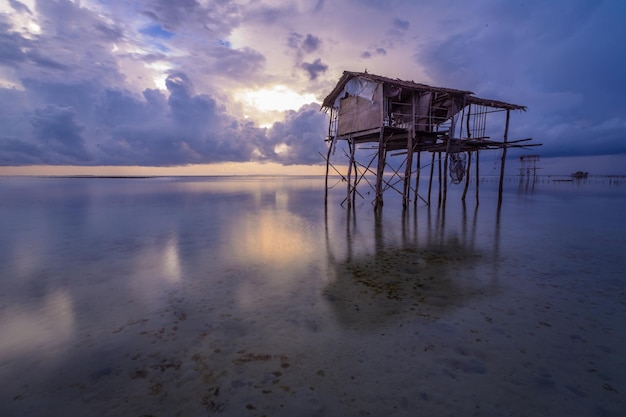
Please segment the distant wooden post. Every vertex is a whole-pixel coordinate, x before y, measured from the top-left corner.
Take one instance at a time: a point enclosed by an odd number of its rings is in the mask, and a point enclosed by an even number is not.
[[[508,135],[510,116],[510,111],[511,110],[507,109],[506,114],[506,121],[504,134],[503,141],[503,151],[501,161],[500,177],[499,181],[498,202],[498,207],[500,207],[502,203],[503,183],[505,168],[505,163],[507,151],[507,145]]]

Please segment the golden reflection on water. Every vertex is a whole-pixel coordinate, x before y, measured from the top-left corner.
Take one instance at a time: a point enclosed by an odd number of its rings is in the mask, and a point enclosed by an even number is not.
[[[221,248],[221,259],[235,259],[235,268],[240,271],[245,271],[245,280],[238,286],[236,296],[237,304],[245,310],[264,309],[273,301],[290,297],[290,291],[294,291],[303,275],[303,269],[314,256],[315,244],[313,238],[305,233],[309,228],[304,219],[285,210],[263,210],[252,214],[246,215],[231,227],[228,243]],[[276,198],[280,205],[281,195],[277,192]]]
[[[306,257],[313,249],[310,238],[304,233],[306,229],[302,227],[303,219],[289,212],[280,210],[267,210],[243,216],[231,229],[229,244],[221,248],[225,258],[236,254],[238,261],[254,264],[272,265],[283,268]]]

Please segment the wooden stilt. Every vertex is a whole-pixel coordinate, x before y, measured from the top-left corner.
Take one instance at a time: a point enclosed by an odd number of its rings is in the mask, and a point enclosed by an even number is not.
[[[381,126],[380,137],[379,135],[378,158],[376,178],[376,182],[375,211],[382,207],[383,203],[382,188],[383,177],[385,165],[385,155],[384,132],[384,127]]]
[[[431,152],[432,157],[431,160],[431,165],[429,182],[428,195],[428,205],[430,206],[431,197],[432,185],[434,173],[435,156],[435,152]]]
[[[348,166],[347,181],[347,195],[346,199],[347,199],[348,208],[350,208],[353,200],[352,198],[353,190],[352,192],[351,174],[354,162],[354,145],[352,142],[351,138],[347,140],[350,152],[350,158]]]
[[[446,152],[444,162],[443,184],[443,202],[442,200],[443,207],[445,207],[447,198],[448,171],[449,159],[449,154],[450,153]]]
[[[471,162],[472,156],[470,151],[468,151],[467,154],[467,164],[466,171],[465,176],[466,174],[464,189],[462,196],[462,201],[465,202],[466,195],[468,190],[470,177],[470,172]]]
[[[475,192],[476,206],[480,205],[479,204],[479,185],[480,181],[479,174],[479,150],[476,150],[476,157],[475,176],[476,176],[475,181]]]
[[[510,116],[510,110],[507,109],[506,114],[506,118],[505,129],[503,139],[503,150],[502,154],[499,184],[498,195],[498,207],[500,207],[502,203],[503,184],[505,169],[505,163],[507,151],[507,145],[508,135]]]
[[[420,179],[421,163],[421,151],[417,152],[416,173],[416,183],[414,201],[414,206],[417,206]]]
[[[353,167],[355,173],[354,178],[354,184],[352,190],[353,190],[352,195],[352,200],[353,206],[355,203],[356,195],[358,191],[357,190],[357,186],[360,179],[359,177],[359,173],[357,167],[355,155],[356,151],[356,143],[353,143],[352,157]]]
[[[407,144],[407,157],[404,177],[403,200],[403,208],[406,209],[410,202],[411,181],[412,169],[413,145],[413,130],[409,129],[408,133]]]
[[[327,204],[328,196],[328,177],[329,173],[330,157],[332,151],[333,143],[331,139],[329,146],[326,158],[326,163],[325,184],[325,197],[324,201],[326,205]]]
[[[442,199],[442,177],[441,179],[442,171],[442,165],[441,152],[438,152],[438,207],[441,207]]]

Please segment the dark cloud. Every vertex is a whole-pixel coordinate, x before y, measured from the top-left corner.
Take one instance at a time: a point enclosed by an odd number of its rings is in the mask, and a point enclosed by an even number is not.
[[[626,13],[626,4],[577,1],[564,8],[558,3],[528,5],[518,2],[477,11],[482,17],[480,24],[468,27],[452,36],[431,42],[416,55],[416,62],[423,66],[430,77],[439,85],[471,90],[477,95],[525,105],[530,109],[527,113],[515,118],[524,122],[524,137],[531,136],[545,145],[539,150],[545,156],[624,153],[623,126],[614,120],[622,120],[626,110],[626,104],[619,96],[626,88],[626,63],[615,51],[620,49],[626,38],[621,30],[621,17]]]
[[[394,18],[393,21],[393,27],[396,29],[400,30],[405,31],[409,29],[410,23],[409,21],[398,18]]]
[[[314,8],[314,12],[319,12],[324,8],[325,0],[317,0],[316,4]]]
[[[310,34],[307,34],[307,35],[303,42],[302,43],[302,48],[306,53],[310,53],[315,51],[320,47],[321,41],[319,38]]]
[[[141,121],[153,120],[164,117],[167,113],[167,98],[157,90],[146,90],[143,94],[144,101],[127,91],[120,89],[114,89],[106,88],[98,98],[94,108],[94,119],[98,124],[111,128],[117,128],[139,124],[145,124]]]
[[[293,33],[290,33],[287,39],[287,45],[292,49],[299,51],[301,48],[302,39],[305,37],[301,34],[296,32],[291,32]]]
[[[74,83],[81,79],[94,78],[114,83],[123,79],[111,54],[111,50],[108,46],[122,37],[122,30],[116,24],[102,18],[97,14],[71,1],[48,1],[37,3],[38,22],[42,32],[29,36],[24,35],[12,28],[8,21],[0,22],[0,68],[8,66],[16,70],[15,74],[22,80],[36,80],[40,82],[57,82]],[[17,30],[24,30],[18,26]]]
[[[6,23],[0,22],[0,58],[3,65],[21,69],[26,65],[31,65],[43,70],[60,70],[65,71],[71,68],[54,58],[50,54],[43,52],[40,48],[39,42],[24,38],[23,36],[16,32],[11,31]]]
[[[543,145],[541,148],[541,155],[547,157],[570,156],[598,155],[621,154],[626,154],[626,142],[624,133],[626,130],[626,122],[617,118],[613,118],[603,122],[583,127],[572,124],[565,124],[554,126],[546,131],[543,136]]]
[[[29,93],[30,98],[37,103],[52,104],[59,107],[72,107],[77,114],[82,119],[89,120],[93,114],[94,103],[98,103],[98,98],[102,90],[102,87],[97,80],[88,80],[69,83],[32,79],[23,79],[22,83]]]
[[[31,15],[32,15],[32,13],[30,9],[24,4],[16,0],[9,0],[10,5],[16,12],[21,13],[25,13]]]
[[[313,63],[309,63],[305,62],[300,65],[308,74],[310,80],[316,80],[320,74],[325,73],[329,66],[323,63],[319,57]]]
[[[202,13],[201,5],[195,0],[179,0],[175,1],[163,0],[155,0],[148,3],[144,14],[159,22],[163,23],[169,30],[175,30],[186,22],[188,22],[190,18],[197,16]]]
[[[241,79],[246,77],[250,77],[263,68],[265,64],[265,57],[256,51],[249,48],[233,49],[226,47],[220,47],[213,54],[214,63],[212,65],[212,70],[224,77],[230,78]]]
[[[35,145],[15,138],[0,137],[0,165],[6,166],[15,165],[30,165],[39,164],[43,162],[41,149]]]
[[[309,164],[318,164],[322,159],[318,152],[323,152],[327,149],[324,140],[324,133],[328,123],[326,115],[321,112],[318,104],[310,104],[302,107],[297,111],[290,111],[286,112],[284,121],[274,123],[268,133],[269,142],[274,146],[282,144],[287,145],[289,149],[284,152],[275,155],[276,160],[284,164],[296,164],[300,163]]]
[[[229,97],[236,88],[253,89],[271,82],[288,84],[307,76],[306,88],[320,95],[330,92],[343,66],[363,58],[372,72],[401,77],[413,66],[391,51],[414,51],[416,72],[426,75],[422,82],[474,91],[477,95],[529,106],[528,112],[514,115],[510,137],[532,137],[544,144],[543,155],[570,155],[626,152],[623,143],[626,108],[621,96],[626,87],[626,62],[619,53],[626,39],[622,26],[626,3],[577,0],[569,2],[513,1],[498,3],[479,0],[470,7],[456,0],[436,4],[372,0],[355,0],[364,24],[380,23],[379,31],[356,30],[345,22],[347,6],[333,4],[332,11],[324,0],[281,3],[279,7],[255,0],[243,7],[234,2],[194,0],[141,0],[130,4],[122,0],[99,2],[97,12],[89,3],[66,0],[39,0],[31,11],[22,0],[9,0],[10,11],[0,14],[0,164],[64,163],[169,165],[202,162],[247,161],[319,162],[314,147],[325,146],[319,135],[326,131],[325,115],[308,106],[284,114],[286,119],[265,130],[245,119]],[[281,58],[274,49],[270,63],[261,52],[243,44],[256,30],[261,40],[276,32],[272,47],[288,55]],[[151,89],[163,79],[167,75],[167,90]],[[237,37],[230,36],[243,24],[250,25]],[[417,16],[429,16],[417,26],[412,19]],[[324,37],[314,35],[311,28],[324,29]],[[36,21],[41,30],[27,24]]]
[[[365,6],[370,7],[377,10],[388,10],[392,8],[392,4],[394,0],[356,0],[356,2]]]
[[[187,129],[202,126],[202,124],[212,124],[213,118],[217,111],[217,105],[215,100],[207,95],[199,95],[195,94],[193,86],[187,75],[181,72],[177,72],[167,77],[166,86],[170,93],[168,101],[173,119],[180,125],[180,128]]]
[[[379,47],[369,51],[363,51],[360,56],[361,58],[365,59],[369,59],[373,58],[377,56],[383,56],[387,55],[387,52],[385,48]]]
[[[99,146],[102,153],[101,158],[109,164],[178,165],[192,163],[206,163],[224,161],[243,161],[252,159],[256,147],[264,141],[263,130],[247,124],[242,124],[227,114],[224,107],[218,104],[217,100],[205,94],[197,94],[190,78],[183,71],[170,74],[166,81],[169,97],[156,90],[145,90],[142,99],[124,91],[107,91],[101,100],[102,104],[99,109],[103,115],[102,119],[107,125],[107,139]]]
[[[299,59],[306,54],[308,54],[317,51],[320,47],[322,42],[320,38],[315,36],[311,34],[304,35],[296,32],[292,32],[289,36],[287,40],[287,44],[291,49],[295,50]]]
[[[180,30],[186,31],[195,26],[202,29],[210,34],[214,34],[221,35],[230,33],[232,29],[238,25],[241,19],[239,6],[233,2],[225,1],[211,1],[204,5],[195,0],[179,0],[175,1],[167,0],[153,0],[146,3],[141,13],[159,24],[166,31],[175,33]]]
[[[53,151],[59,154],[61,158],[59,162],[71,162],[73,163],[88,162],[91,158],[85,147],[85,141],[81,134],[86,128],[77,122],[75,110],[71,107],[60,107],[53,105],[49,105],[44,108],[35,110],[34,114],[31,119],[35,139]]]
[[[16,32],[12,32],[8,24],[0,21],[0,62],[5,66],[15,67],[19,64],[24,62],[28,59],[25,51],[30,46],[30,42]]]
[[[115,120],[121,124],[110,129],[110,140],[105,141],[99,148],[102,152],[100,163],[115,164],[171,165],[233,161],[273,161],[291,164],[300,163],[319,163],[317,149],[324,149],[323,134],[327,125],[326,115],[319,111],[319,105],[305,105],[298,111],[285,112],[285,121],[276,123],[267,131],[254,126],[251,122],[235,119],[214,99],[206,95],[195,94],[190,80],[185,74],[177,73],[170,76],[167,83],[170,94],[164,115],[158,116],[167,122],[135,124],[126,123],[121,113],[107,116],[107,121]],[[107,94],[111,104],[106,108],[114,108],[113,103],[119,103],[126,109],[125,113],[139,114],[155,108],[158,115],[163,109],[163,97],[158,93],[145,94],[146,97],[153,96],[144,103],[117,90]],[[289,146],[289,153],[274,153],[275,146],[282,144]]]

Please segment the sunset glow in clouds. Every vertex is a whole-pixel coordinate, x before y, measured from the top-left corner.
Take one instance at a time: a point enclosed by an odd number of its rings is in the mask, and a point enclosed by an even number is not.
[[[471,90],[477,95],[528,106],[528,113],[514,114],[511,137],[532,137],[544,145],[540,150],[542,158],[590,155],[626,155],[626,105],[619,95],[625,90],[623,49],[626,33],[622,28],[626,5],[618,1],[507,1],[483,0],[469,3],[458,0],[438,2],[351,0],[332,2],[322,0],[224,1],[194,0],[0,0],[0,157],[1,173],[12,172],[10,167],[40,165],[83,166],[180,166],[250,162],[286,165],[323,163],[317,152],[324,150],[327,118],[318,105],[332,89],[344,70],[362,71],[439,86]]]

